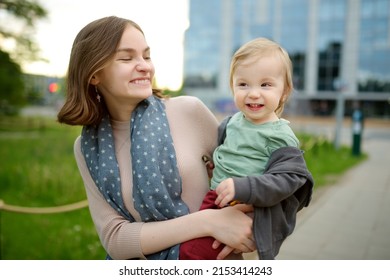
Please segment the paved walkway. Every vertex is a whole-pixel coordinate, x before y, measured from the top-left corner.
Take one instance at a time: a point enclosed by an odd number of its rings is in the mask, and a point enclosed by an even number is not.
[[[363,135],[362,150],[369,155],[368,159],[345,173],[334,185],[321,188],[313,193],[313,199],[308,208],[304,208],[298,215],[296,228],[292,235],[288,237],[282,246],[279,254],[276,259],[281,260],[390,260],[390,121],[380,125],[368,126]],[[320,132],[331,133],[334,128],[334,123],[327,123],[319,124],[315,122],[300,123],[300,127],[312,132],[316,129]],[[343,130],[343,143],[348,142],[351,136],[347,123]],[[251,259],[253,255],[246,256]]]
[[[299,214],[296,229],[283,245],[277,259],[340,260],[378,260],[382,259],[390,260],[390,146],[389,140],[367,139],[363,149],[369,154],[369,159],[350,170],[335,184],[314,194],[312,204]]]

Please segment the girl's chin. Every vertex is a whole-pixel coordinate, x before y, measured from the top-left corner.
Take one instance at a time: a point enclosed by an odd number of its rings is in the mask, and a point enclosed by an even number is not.
[[[139,97],[145,99],[151,96],[153,93],[151,88],[147,88],[149,89],[141,89],[133,90],[135,91],[131,92],[131,95],[135,97]]]

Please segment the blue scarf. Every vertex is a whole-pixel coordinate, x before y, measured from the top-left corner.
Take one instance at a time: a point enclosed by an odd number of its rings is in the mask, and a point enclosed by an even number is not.
[[[180,175],[178,169],[175,151],[163,102],[157,98],[152,96],[139,104],[132,114],[131,123],[131,152],[133,176],[133,200],[135,209],[139,212],[142,221],[146,222],[167,220],[188,214],[189,212],[187,205],[181,199],[182,188]],[[122,196],[119,169],[115,154],[114,141],[111,124],[107,114],[98,126],[84,126],[82,132],[81,150],[84,156],[92,178],[100,191],[109,204],[124,217],[131,222],[135,221],[124,205]],[[178,259],[179,244],[166,250],[146,256],[149,259]]]

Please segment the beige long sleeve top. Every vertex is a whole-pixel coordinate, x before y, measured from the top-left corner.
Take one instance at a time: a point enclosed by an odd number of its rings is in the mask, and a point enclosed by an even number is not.
[[[83,179],[89,204],[90,212],[98,234],[103,246],[109,255],[115,259],[145,258],[142,252],[140,241],[140,234],[143,223],[134,207],[132,199],[132,170],[130,154],[130,126],[128,122],[112,121],[113,134],[115,139],[115,150],[119,166],[122,187],[123,200],[126,207],[137,222],[131,223],[115,211],[105,200],[93,181],[87,168],[84,157],[81,152],[80,137],[75,140],[74,151],[79,170]],[[165,99],[166,110],[177,158],[178,167],[182,180],[182,198],[192,212],[198,210],[204,196],[209,189],[209,181],[206,168],[202,160],[203,155],[211,156],[217,144],[217,133],[218,121],[208,108],[198,98],[187,96]]]

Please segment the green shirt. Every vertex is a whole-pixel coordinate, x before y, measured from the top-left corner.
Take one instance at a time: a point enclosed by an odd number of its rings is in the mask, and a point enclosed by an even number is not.
[[[278,121],[261,124],[254,124],[245,118],[242,112],[237,112],[229,121],[226,128],[226,137],[223,144],[216,148],[213,155],[213,159],[215,167],[213,171],[213,176],[211,182],[211,189],[215,189],[222,180],[232,177],[240,177],[263,174],[265,167],[272,152],[282,147],[291,146],[299,148],[299,141],[293,132],[289,125],[289,121],[280,118]]]

